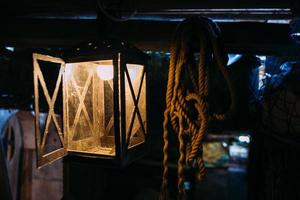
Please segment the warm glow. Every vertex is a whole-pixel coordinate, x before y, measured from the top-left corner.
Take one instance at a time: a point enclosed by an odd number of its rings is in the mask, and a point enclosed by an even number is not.
[[[126,136],[129,143],[128,148],[132,148],[145,142],[146,126],[146,97],[146,83],[145,78],[143,78],[144,69],[144,65],[134,64],[125,64],[128,72],[129,77],[128,79],[126,71],[125,73],[125,94],[126,94],[125,98],[126,108],[125,112],[126,116]],[[135,108],[139,108],[138,109],[140,113],[141,121],[135,112]],[[138,105],[135,105],[135,100],[138,100]]]
[[[73,73],[73,64],[66,64],[65,73],[65,79],[68,81],[72,79]]]
[[[98,77],[102,79],[103,80],[109,80],[113,79],[113,66],[111,65],[98,65],[96,69]]]
[[[101,61],[85,62],[72,63],[67,65],[65,73],[69,77],[71,81],[66,82],[66,94],[65,98],[66,104],[66,115],[67,123],[66,128],[68,132],[67,138],[68,142],[68,152],[77,152],[97,154],[102,155],[115,156],[114,126],[113,125],[114,120],[113,109],[113,93],[112,82],[107,80],[113,79],[113,65],[112,61],[102,60]]]
[[[132,82],[135,80],[138,74],[139,70],[143,69],[142,68],[142,67],[141,65],[131,64],[127,64],[127,67],[130,78]]]
[[[129,163],[133,157],[129,154],[133,153],[133,156],[140,156],[145,147],[142,146],[137,149],[137,153],[133,152],[136,146],[146,142],[147,137],[146,82],[146,66],[137,64],[127,64],[128,61],[135,63],[135,57],[142,53],[137,52],[137,54],[129,55],[130,60],[127,59],[127,52],[123,55],[123,46],[120,53],[113,51],[110,54],[111,49],[104,50],[105,54],[100,55],[98,50],[89,55],[84,54],[66,59],[33,53],[33,58],[34,96],[36,143],[37,147],[37,165],[40,167],[53,161],[70,153],[82,156],[87,156],[94,155],[100,158],[116,159],[116,164],[124,165]],[[51,78],[43,68],[48,68],[49,63],[53,63],[56,74]],[[147,62],[146,54],[137,60]],[[97,47],[90,43],[88,45],[92,47]],[[41,112],[47,111],[44,116]],[[103,43],[103,48],[108,44]],[[119,155],[125,158],[119,159]],[[124,56],[125,61],[121,61]]]

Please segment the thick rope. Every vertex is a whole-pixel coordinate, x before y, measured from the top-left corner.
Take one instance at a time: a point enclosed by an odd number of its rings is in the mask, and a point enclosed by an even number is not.
[[[184,179],[185,181],[184,169],[194,169],[196,180],[202,180],[205,176],[205,170],[204,161],[202,155],[203,151],[202,144],[205,135],[207,131],[209,121],[212,119],[223,120],[229,117],[234,112],[235,106],[235,95],[229,77],[225,68],[227,59],[225,52],[222,47],[219,30],[216,24],[205,18],[192,18],[184,21],[179,25],[173,42],[171,48],[171,53],[166,98],[166,106],[163,125],[164,130],[163,135],[164,144],[163,151],[164,155],[163,164],[164,168],[163,173],[162,189],[160,199],[169,199],[168,190],[168,166],[169,158],[168,154],[169,144],[169,127],[172,127],[173,131],[178,134],[179,148],[180,156],[178,160],[178,199],[186,199],[186,193],[184,189]],[[215,62],[225,79],[231,95],[231,104],[228,113],[222,114],[210,113],[209,108],[209,79],[211,75],[209,73],[209,67],[213,67]],[[199,60],[198,67],[195,67],[195,62],[194,53],[199,51]],[[187,84],[183,77],[187,77],[191,84]],[[198,47],[193,47],[195,41],[198,41]],[[197,113],[197,118],[190,113]]]
[[[183,117],[178,113],[176,113],[177,117],[178,117],[178,121],[180,125],[178,136],[179,144],[179,148],[180,156],[178,160],[178,172],[177,170],[178,176],[178,199],[183,199],[185,195],[184,186],[184,162],[185,158],[184,151],[184,144],[183,131],[183,127],[182,123]]]

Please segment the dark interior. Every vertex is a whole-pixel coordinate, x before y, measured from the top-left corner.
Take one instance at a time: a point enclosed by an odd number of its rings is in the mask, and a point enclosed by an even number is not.
[[[205,180],[197,181],[193,178],[194,173],[186,169],[184,187],[187,194],[186,199],[217,200],[300,200],[299,183],[300,129],[300,1],[294,0],[263,1],[251,0],[236,1],[206,0],[163,1],[153,0],[42,0],[2,0],[0,4],[0,137],[0,199],[7,200],[53,200],[114,199],[135,200],[160,199],[163,171],[163,126],[170,59],[173,53],[171,49],[178,28],[186,19],[207,18],[219,27],[227,61],[225,66],[235,91],[236,109],[232,117],[223,121],[209,123],[203,142],[203,154],[206,171]],[[134,148],[126,151],[121,136],[114,136],[121,145],[117,147],[116,161],[109,157],[100,157],[73,152],[59,160],[53,159],[49,165],[37,170],[36,152],[39,147],[35,142],[35,119],[33,53],[37,53],[65,59],[70,51],[76,60],[91,53],[87,50],[80,55],[75,54],[88,46],[91,41],[101,41],[104,46],[111,42],[113,52],[120,48],[129,49],[128,60],[135,60],[129,54],[143,55],[142,60],[147,60],[147,139],[145,144],[135,152]],[[213,69],[209,69],[211,74],[210,80],[210,112],[225,113],[230,107],[230,92],[221,73]],[[178,161],[180,157],[178,137],[175,131],[170,131],[169,140],[169,199],[182,199],[177,188]],[[41,67],[50,96],[54,93],[56,80],[60,65],[40,62]],[[60,87],[54,109],[55,114],[63,116],[63,88]],[[39,100],[40,112],[48,112],[50,106],[41,92]],[[46,142],[52,142],[51,151],[64,146],[57,135]],[[118,96],[114,95],[104,97],[105,101],[117,102]],[[194,40],[187,44],[198,53],[199,48]],[[109,114],[122,118],[124,111]],[[117,53],[113,53],[114,65],[118,63]],[[113,130],[122,130],[122,120]],[[120,102],[120,108],[126,107],[125,103]],[[123,89],[115,85],[114,89]],[[145,147],[145,151],[139,151]]]

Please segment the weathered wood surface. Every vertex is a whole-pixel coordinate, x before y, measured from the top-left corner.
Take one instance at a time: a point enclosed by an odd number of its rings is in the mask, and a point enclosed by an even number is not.
[[[23,143],[22,132],[21,127],[18,120],[16,115],[12,115],[9,119],[4,127],[3,132],[3,141],[5,148],[5,160],[7,172],[9,179],[10,186],[12,197],[13,200],[17,200],[18,198],[19,191],[20,187],[19,180],[19,175],[21,158],[21,154]]]
[[[0,142],[0,199],[11,200],[12,200],[9,183],[9,180],[6,172],[5,155],[3,149],[3,145],[1,139]]]
[[[34,119],[33,115],[29,112],[22,111],[17,113],[18,118],[22,127],[23,132],[22,132],[24,140],[24,147],[22,163],[21,186],[21,191],[20,195],[22,200],[54,200],[62,198],[62,191],[63,187],[62,182],[63,177],[62,170],[62,161],[57,161],[48,166],[41,169],[36,169],[36,160],[35,139],[34,134],[35,130],[34,125]],[[54,135],[49,135],[49,140],[52,141],[58,139],[50,136]]]
[[[14,130],[15,135],[15,139],[21,143],[22,150],[18,155],[14,152],[13,156],[17,156],[20,165],[18,170],[12,164],[12,160],[6,160],[6,165],[10,167],[7,169],[7,173],[9,176],[9,182],[13,189],[12,192],[12,196],[21,200],[54,200],[62,198],[63,180],[63,176],[62,161],[57,161],[50,165],[42,169],[37,169],[36,166],[35,138],[34,135],[35,130],[34,127],[34,118],[31,112],[19,111],[10,118],[7,123],[4,130],[4,134],[11,134],[12,131],[5,132],[5,130]],[[54,140],[55,138],[50,137],[49,140]],[[16,144],[13,151],[16,152]],[[6,159],[8,154],[6,154]]]

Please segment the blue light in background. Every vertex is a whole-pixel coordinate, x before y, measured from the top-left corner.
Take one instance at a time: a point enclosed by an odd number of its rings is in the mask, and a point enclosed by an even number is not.
[[[297,17],[291,22],[290,27],[291,28],[290,35],[291,39],[297,44],[300,45],[300,18],[299,16]]]
[[[229,57],[227,65],[230,65],[238,60],[242,55],[240,54],[228,54],[228,58]]]
[[[14,52],[14,47],[6,46],[5,49],[7,49],[9,51]]]

